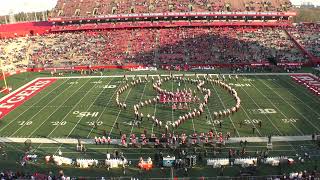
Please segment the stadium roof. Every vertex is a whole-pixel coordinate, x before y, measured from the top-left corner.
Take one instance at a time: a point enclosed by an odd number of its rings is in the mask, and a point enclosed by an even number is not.
[[[1,3],[0,10],[0,16],[4,15],[13,14],[21,12],[35,12],[49,10],[55,7],[57,0],[9,0]],[[316,6],[320,6],[320,0],[315,0],[317,1],[311,0],[291,0],[291,2],[295,5],[299,5],[307,3],[311,3]]]

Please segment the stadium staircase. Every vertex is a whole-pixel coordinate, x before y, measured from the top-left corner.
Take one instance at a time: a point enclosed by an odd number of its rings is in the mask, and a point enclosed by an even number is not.
[[[320,62],[320,59],[315,57],[316,56],[314,56],[299,43],[298,42],[285,28],[284,30],[287,35],[292,41],[295,45],[302,53],[308,57],[310,61],[308,62],[312,65],[313,64],[318,64],[316,63]]]

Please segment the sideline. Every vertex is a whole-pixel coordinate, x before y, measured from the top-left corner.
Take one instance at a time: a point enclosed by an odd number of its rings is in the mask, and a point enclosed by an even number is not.
[[[233,75],[244,76],[254,76],[265,75],[263,76],[270,75],[278,75],[278,76],[282,75],[286,76],[291,75],[309,75],[314,76],[313,74],[309,73],[238,73],[232,74],[228,73],[224,74],[216,74],[218,73],[210,74],[208,72],[208,75],[224,75],[229,76],[227,75],[235,76]],[[40,79],[44,78],[51,79],[49,78],[60,79],[69,79],[88,78],[120,78],[125,76],[123,75],[108,75],[100,76],[96,75],[98,76],[73,76],[55,77],[57,76],[49,77],[39,77]],[[152,77],[156,77],[160,75],[162,77],[166,77],[171,75],[167,73],[165,74],[161,74],[161,73],[159,74],[152,74],[146,75],[148,74],[140,75],[126,75],[126,77],[143,77],[147,76]],[[195,76],[195,73],[187,73],[185,74],[171,74],[174,76],[181,76],[185,75],[186,77],[190,77]],[[206,73],[196,73],[197,76],[202,76],[207,75]]]
[[[4,137],[0,137],[0,142],[5,143],[24,143],[27,139],[31,140],[31,142],[36,144],[40,143],[45,144],[78,144],[78,139],[68,138],[24,138]],[[273,141],[271,142],[282,142],[301,141],[309,141],[313,140],[311,135],[307,135],[305,136],[273,136],[271,140]],[[246,140],[251,143],[265,143],[269,142],[267,137],[234,137],[226,141],[225,140],[226,144],[239,143],[241,140],[244,141]],[[95,143],[94,139],[80,139],[80,141],[84,144],[95,144]],[[121,144],[121,140],[119,139],[112,139],[111,144]]]

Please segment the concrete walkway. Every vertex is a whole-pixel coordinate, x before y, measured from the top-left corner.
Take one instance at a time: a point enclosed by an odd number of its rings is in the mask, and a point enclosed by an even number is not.
[[[32,143],[39,144],[37,143],[48,144],[76,144],[78,143],[78,139],[64,138],[22,138],[4,137],[0,137],[0,142],[7,143],[23,143],[28,139],[30,139]],[[307,136],[273,136],[271,140],[273,141],[271,142],[281,142],[300,141],[308,141],[312,140],[312,139],[311,135]],[[263,143],[267,143],[269,138],[265,137],[234,137],[236,138],[231,138],[225,143],[238,143],[242,140],[243,141],[247,140],[249,142]],[[80,139],[83,144],[95,144],[94,140],[92,139]],[[120,139],[113,139],[111,143],[112,144],[120,144]]]

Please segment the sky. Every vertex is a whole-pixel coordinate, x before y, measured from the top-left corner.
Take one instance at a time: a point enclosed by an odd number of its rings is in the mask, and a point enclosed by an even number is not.
[[[42,11],[54,8],[56,4],[57,0],[0,0],[2,1],[0,7],[0,16],[3,15],[7,15],[11,13],[27,12]],[[320,0],[291,0],[294,5],[299,5],[305,2],[310,2],[317,6],[320,6]]]
[[[54,8],[57,2],[57,0],[0,0],[1,1],[0,10],[0,16],[3,15],[7,15],[11,13],[28,12],[34,12],[43,11]]]

